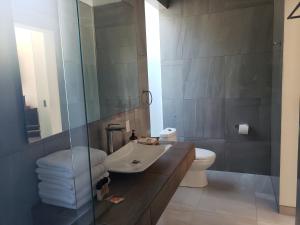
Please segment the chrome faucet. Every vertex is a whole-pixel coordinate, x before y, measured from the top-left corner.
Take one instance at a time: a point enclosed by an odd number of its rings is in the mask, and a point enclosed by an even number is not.
[[[113,132],[116,131],[123,132],[121,131],[125,130],[125,127],[123,127],[119,124],[108,124],[108,126],[106,128],[107,140],[107,144],[108,154],[110,154],[114,152],[113,145]]]

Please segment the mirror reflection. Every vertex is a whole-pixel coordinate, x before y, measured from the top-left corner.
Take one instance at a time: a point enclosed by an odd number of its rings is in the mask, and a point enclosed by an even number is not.
[[[88,123],[113,116],[119,113],[128,111],[139,106],[137,48],[135,8],[129,1],[93,1],[93,4],[79,1],[79,23],[82,53],[82,63]],[[78,101],[76,93],[66,93],[65,81],[69,76],[75,75],[75,71],[68,71],[68,61],[62,59],[60,34],[59,21],[52,18],[41,23],[30,16],[24,22],[23,11],[15,16],[15,34],[22,87],[26,125],[26,132],[29,143],[36,141],[61,132],[69,128],[68,123],[66,102]],[[73,88],[77,88],[75,83],[70,82]]]
[[[27,133],[28,141],[31,142],[62,132],[62,123],[59,91],[58,76],[56,63],[55,40],[52,32],[50,31],[15,24],[15,33],[20,72],[25,110],[26,131]]]
[[[87,113],[90,121],[107,118],[119,113],[127,111],[136,107],[139,105],[138,74],[137,54],[136,25],[134,10],[134,6],[126,1],[95,1],[92,5],[85,1],[79,2],[79,11],[83,62],[87,108]]]

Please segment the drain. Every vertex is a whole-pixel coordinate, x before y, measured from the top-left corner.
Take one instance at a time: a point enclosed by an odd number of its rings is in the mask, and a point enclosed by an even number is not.
[[[130,163],[135,164],[137,164],[142,163],[138,160],[134,160]]]

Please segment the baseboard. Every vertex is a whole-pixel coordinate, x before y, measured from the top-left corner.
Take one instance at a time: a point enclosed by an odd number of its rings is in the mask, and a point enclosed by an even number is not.
[[[280,205],[279,208],[279,213],[285,215],[291,216],[295,216],[296,214],[296,209],[295,207],[291,207],[285,206]]]

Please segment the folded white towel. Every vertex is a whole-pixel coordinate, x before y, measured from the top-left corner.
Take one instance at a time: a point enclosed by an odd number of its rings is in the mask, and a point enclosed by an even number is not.
[[[53,171],[60,172],[66,176],[64,177],[75,177],[88,170],[89,168],[88,147],[76,146],[71,149],[59,151],[37,160],[37,164],[39,168],[47,169]],[[104,162],[107,156],[105,152],[97,149],[90,148],[90,155],[91,167],[93,167]]]
[[[74,179],[87,174],[89,175],[89,169],[80,174],[76,176],[73,174],[65,171],[65,172],[54,170],[43,168],[38,168],[37,167],[36,172],[38,175],[39,176],[48,176],[49,178],[58,179],[62,178],[63,179]],[[106,166],[103,164],[99,164],[93,167],[92,168],[92,176],[100,176],[100,175],[105,173],[107,170]]]
[[[42,181],[38,184],[39,189],[46,188],[50,188],[64,190],[77,190],[77,191],[82,189],[90,184],[90,178],[89,173],[86,173],[74,179],[58,179],[52,178],[47,176],[39,175]],[[103,174],[95,174],[92,178],[92,184],[94,187],[97,183],[97,182],[104,178],[109,176],[109,175],[108,171]]]
[[[75,204],[83,198],[85,198],[85,196],[90,195],[90,199],[92,197],[91,188],[88,184],[85,188],[77,192],[74,190],[64,190],[64,191],[59,189],[45,188],[39,189],[39,195],[41,199],[45,199],[43,198],[55,200],[59,201],[64,202],[67,204]],[[93,195],[95,192],[95,187],[93,187]]]
[[[91,196],[90,194],[87,195],[83,197],[85,198],[80,199],[80,200],[73,204],[70,204],[59,200],[55,200],[47,198],[43,198],[40,200],[44,203],[48,204],[62,207],[72,209],[77,209],[91,201],[92,201]],[[91,203],[92,205],[92,202]]]

